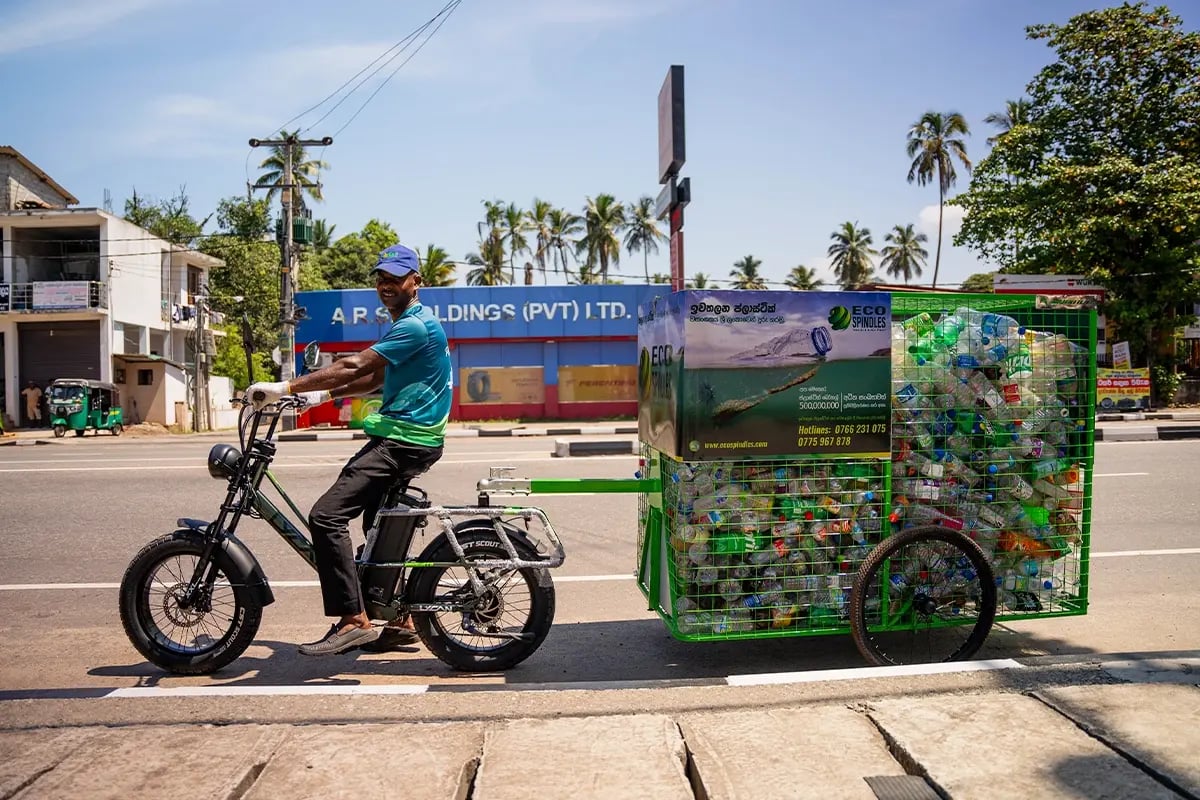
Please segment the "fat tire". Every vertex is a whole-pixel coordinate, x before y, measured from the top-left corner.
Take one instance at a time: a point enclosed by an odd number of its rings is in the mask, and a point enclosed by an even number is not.
[[[873,666],[890,666],[897,663],[883,655],[869,634],[866,616],[866,587],[878,577],[874,575],[898,550],[921,541],[937,541],[954,545],[969,559],[977,574],[982,593],[982,607],[970,634],[962,646],[941,661],[954,661],[967,660],[978,651],[986,639],[994,622],[997,609],[997,593],[993,570],[984,553],[977,543],[961,533],[937,526],[908,529],[890,536],[874,548],[861,565],[855,577],[851,598],[851,631],[854,643],[864,658]]]
[[[555,611],[555,591],[547,568],[523,568],[518,571],[530,589],[531,609],[523,630],[533,636],[528,640],[511,642],[489,652],[479,652],[462,647],[444,633],[433,612],[413,612],[411,616],[416,633],[433,655],[454,669],[462,671],[500,671],[509,669],[532,655],[543,642],[551,627]],[[456,529],[456,535],[466,555],[492,559],[509,558],[490,523],[484,522],[469,522]],[[419,567],[413,569],[407,584],[407,597],[410,604],[430,603],[435,601],[438,579],[445,567]],[[438,536],[419,558],[424,561],[454,562],[458,560],[448,540],[443,536]],[[522,558],[532,560],[542,558],[519,530],[509,527],[506,532]]]
[[[145,582],[159,564],[167,558],[180,555],[201,555],[204,547],[202,535],[191,531],[177,531],[150,542],[135,556],[124,574],[120,588],[120,615],[126,633],[132,644],[148,661],[169,672],[186,675],[209,674],[225,666],[240,656],[254,639],[261,621],[263,607],[246,584],[246,576],[239,574],[231,560],[218,548],[212,557],[220,570],[231,583],[235,600],[234,623],[217,644],[209,650],[194,654],[180,653],[164,647],[153,639],[149,630],[150,621],[144,618],[148,611],[142,599]]]

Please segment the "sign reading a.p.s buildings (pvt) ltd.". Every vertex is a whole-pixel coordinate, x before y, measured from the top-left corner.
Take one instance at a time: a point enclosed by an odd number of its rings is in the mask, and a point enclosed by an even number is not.
[[[419,300],[443,322],[448,337],[453,340],[486,339],[606,337],[634,337],[637,333],[636,309],[639,304],[670,291],[669,285],[622,285],[458,287],[421,288]],[[376,340],[392,323],[373,288],[297,293],[296,304],[305,310],[296,332],[297,341],[342,342],[364,342]]]

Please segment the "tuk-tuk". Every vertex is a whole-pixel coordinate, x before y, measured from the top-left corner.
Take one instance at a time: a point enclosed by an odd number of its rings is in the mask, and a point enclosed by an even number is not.
[[[120,404],[119,391],[113,384],[85,379],[57,379],[50,386],[47,393],[52,427],[55,437],[62,438],[68,429],[73,430],[77,437],[82,437],[87,429],[106,430],[119,437],[123,430],[123,412]]]

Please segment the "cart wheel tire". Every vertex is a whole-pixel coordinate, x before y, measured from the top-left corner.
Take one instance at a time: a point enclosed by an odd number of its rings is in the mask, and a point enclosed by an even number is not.
[[[480,609],[470,620],[467,612],[411,612],[413,625],[420,638],[433,655],[457,671],[499,671],[509,669],[527,658],[536,651],[550,630],[555,613],[555,591],[547,568],[523,568],[496,582],[498,590],[479,600]],[[451,570],[465,578],[467,570],[458,564],[448,567],[419,567],[413,569],[407,584],[407,599],[410,604],[445,602],[448,587],[462,580],[446,577]],[[467,522],[456,528],[456,535],[468,561],[508,559],[508,555],[490,524]],[[438,536],[419,557],[420,561],[458,562],[458,558],[445,536]],[[491,623],[522,638],[506,640],[480,636],[462,628],[466,622],[483,627]],[[507,528],[508,536],[522,559],[534,560],[542,558],[519,530]],[[510,582],[512,586],[512,597],[501,593]],[[458,625],[450,622],[457,617]]]
[[[982,646],[994,622],[997,609],[997,591],[993,571],[983,551],[977,543],[961,533],[940,527],[924,527],[902,531],[887,538],[870,552],[856,575],[851,598],[851,629],[854,642],[865,659],[876,666],[968,660]],[[903,624],[894,621],[883,630],[881,588],[886,580],[889,593],[897,591],[895,578],[905,575],[894,570],[891,560],[898,558],[904,563],[916,563],[919,577],[905,583],[897,590],[905,594],[891,605],[908,606]],[[902,560],[919,556],[923,547],[928,552],[936,552],[939,562],[948,566],[941,570],[921,569],[921,563]],[[930,645],[938,637],[951,639],[945,647],[936,649]],[[969,625],[971,629],[963,636],[949,636]],[[913,606],[918,601],[927,607],[923,612],[914,611]],[[925,636],[925,647],[917,647],[917,637]],[[897,640],[897,647],[891,647],[889,637]],[[901,651],[906,649],[909,657],[901,657]],[[908,646],[901,643],[906,637]],[[961,615],[961,622],[953,621]]]
[[[110,430],[114,436],[120,436],[123,431],[123,425],[119,423],[115,423]]]
[[[165,588],[165,581],[186,582],[205,549],[202,537],[190,531],[181,531],[158,538],[149,543],[136,555],[124,574],[119,592],[120,617],[129,640],[148,661],[163,669],[177,674],[194,675],[212,673],[239,657],[254,639],[261,621],[263,607],[248,586],[245,577],[233,562],[219,550],[213,557],[219,571],[220,595],[213,607],[221,609],[201,615],[172,604],[172,591]],[[190,643],[177,641],[173,637],[193,627],[198,634]]]
[[[53,433],[56,438],[61,438],[65,437],[66,429],[64,425],[53,425]]]
[[[82,430],[75,430],[74,433],[77,438],[80,438],[84,436],[86,432],[86,428]]]

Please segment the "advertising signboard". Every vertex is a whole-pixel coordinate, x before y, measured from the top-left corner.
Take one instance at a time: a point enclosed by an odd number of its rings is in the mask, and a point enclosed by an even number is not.
[[[882,292],[781,292],[692,290],[680,292],[639,307],[638,384],[640,437],[661,451],[685,460],[714,460],[771,455],[887,456],[890,448],[891,296]]]
[[[1150,378],[1148,369],[1107,369],[1099,368],[1097,372],[1097,405],[1102,410],[1132,410],[1149,408],[1150,395]]]
[[[573,366],[559,366],[558,371],[558,398],[560,402],[568,403],[581,402],[612,402],[635,401],[637,397],[637,368],[633,365],[594,365],[588,366],[577,365]]]
[[[32,287],[32,305],[35,310],[58,310],[85,309],[89,307],[89,283],[85,281],[56,281],[52,282],[35,282]]]
[[[460,405],[481,404],[541,404],[545,402],[543,367],[475,367],[459,369]]]

